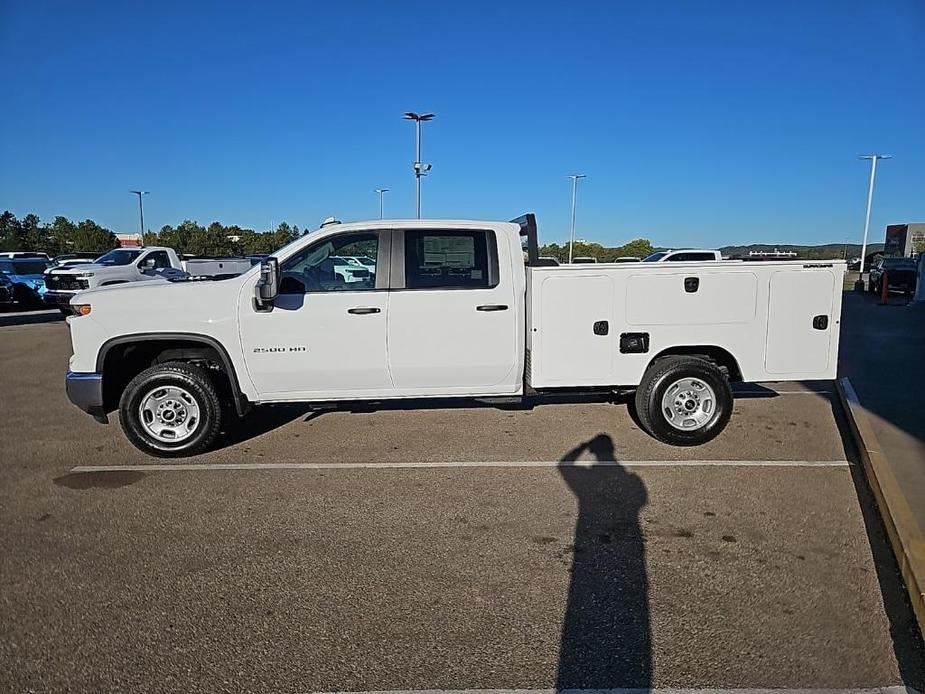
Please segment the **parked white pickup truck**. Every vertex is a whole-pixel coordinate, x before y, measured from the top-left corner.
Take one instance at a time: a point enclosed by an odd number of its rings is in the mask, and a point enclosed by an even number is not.
[[[644,258],[641,262],[679,262],[696,261],[700,262],[721,261],[723,260],[721,252],[717,250],[691,249],[676,249],[672,250],[658,251]]]
[[[207,450],[221,429],[223,417],[245,414],[252,405],[299,401],[343,401],[446,397],[509,398],[546,392],[634,390],[639,422],[656,438],[675,445],[698,445],[720,434],[732,413],[730,382],[833,379],[836,372],[844,263],[800,261],[569,265],[549,266],[538,258],[535,219],[528,215],[512,222],[409,220],[328,225],[291,243],[247,273],[224,281],[151,286],[145,282],[79,294],[69,321],[73,347],[66,384],[70,401],[101,420],[118,408],[123,429],[134,446],[155,456],[185,456]],[[335,271],[335,258],[362,255],[376,259],[376,273],[350,283]]]
[[[164,280],[186,276],[186,272],[178,255],[172,248],[154,246],[141,248],[122,248],[114,249],[98,258],[91,264],[55,267],[45,272],[45,291],[42,297],[46,303],[60,308],[62,313],[70,314],[69,302],[79,291],[118,284],[148,280]]]

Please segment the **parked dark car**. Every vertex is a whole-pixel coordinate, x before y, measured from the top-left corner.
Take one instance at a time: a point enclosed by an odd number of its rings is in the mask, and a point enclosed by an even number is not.
[[[13,300],[13,286],[11,281],[5,273],[0,273],[0,306],[4,306],[12,304]]]
[[[871,267],[868,284],[868,291],[879,294],[882,290],[885,274],[888,290],[900,290],[908,294],[914,293],[916,287],[917,273],[917,265],[915,259],[902,257],[882,257]]]
[[[39,257],[22,257],[10,258],[0,257],[0,273],[4,274],[11,283],[13,299],[22,307],[31,308],[38,308],[43,306],[42,294],[45,286],[43,273],[51,263],[46,259]]]

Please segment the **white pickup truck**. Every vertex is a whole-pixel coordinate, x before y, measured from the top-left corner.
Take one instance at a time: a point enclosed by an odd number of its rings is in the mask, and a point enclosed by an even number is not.
[[[510,222],[415,220],[330,224],[295,241],[243,275],[222,281],[151,286],[144,282],[79,294],[68,322],[74,347],[65,384],[70,401],[102,421],[117,408],[126,437],[139,449],[156,456],[187,456],[207,450],[223,427],[222,419],[266,403],[448,397],[509,398],[547,392],[634,390],[638,419],[651,435],[673,445],[696,445],[720,434],[732,413],[730,382],[833,379],[836,372],[844,263],[800,261],[565,265],[547,265],[538,256],[533,214]],[[375,258],[376,272],[350,283],[334,270],[337,257]]]
[[[187,274],[179,257],[173,248],[151,246],[142,248],[116,248],[99,257],[91,264],[53,267],[45,272],[45,291],[42,297],[46,303],[60,308],[62,313],[70,314],[69,302],[80,291],[119,284],[149,280],[165,280],[185,277]]]

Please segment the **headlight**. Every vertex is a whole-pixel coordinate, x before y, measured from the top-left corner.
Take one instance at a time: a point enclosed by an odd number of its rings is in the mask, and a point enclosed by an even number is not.
[[[86,278],[93,277],[95,273],[91,272],[83,272],[85,273],[80,273],[75,276],[78,278]]]
[[[72,304],[70,307],[75,315],[82,316],[90,315],[91,311],[91,305],[87,304]]]

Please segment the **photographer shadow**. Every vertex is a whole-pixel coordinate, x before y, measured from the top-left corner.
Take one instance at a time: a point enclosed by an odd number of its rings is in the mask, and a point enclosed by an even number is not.
[[[616,461],[613,441],[608,435],[600,434],[564,454],[557,468],[578,501],[578,517],[575,528],[570,582],[565,616],[561,634],[556,690],[587,689],[648,688],[651,683],[651,642],[648,589],[644,543],[640,526],[640,514],[647,501],[646,487],[638,476]],[[591,461],[578,460],[585,452],[592,457]]]

